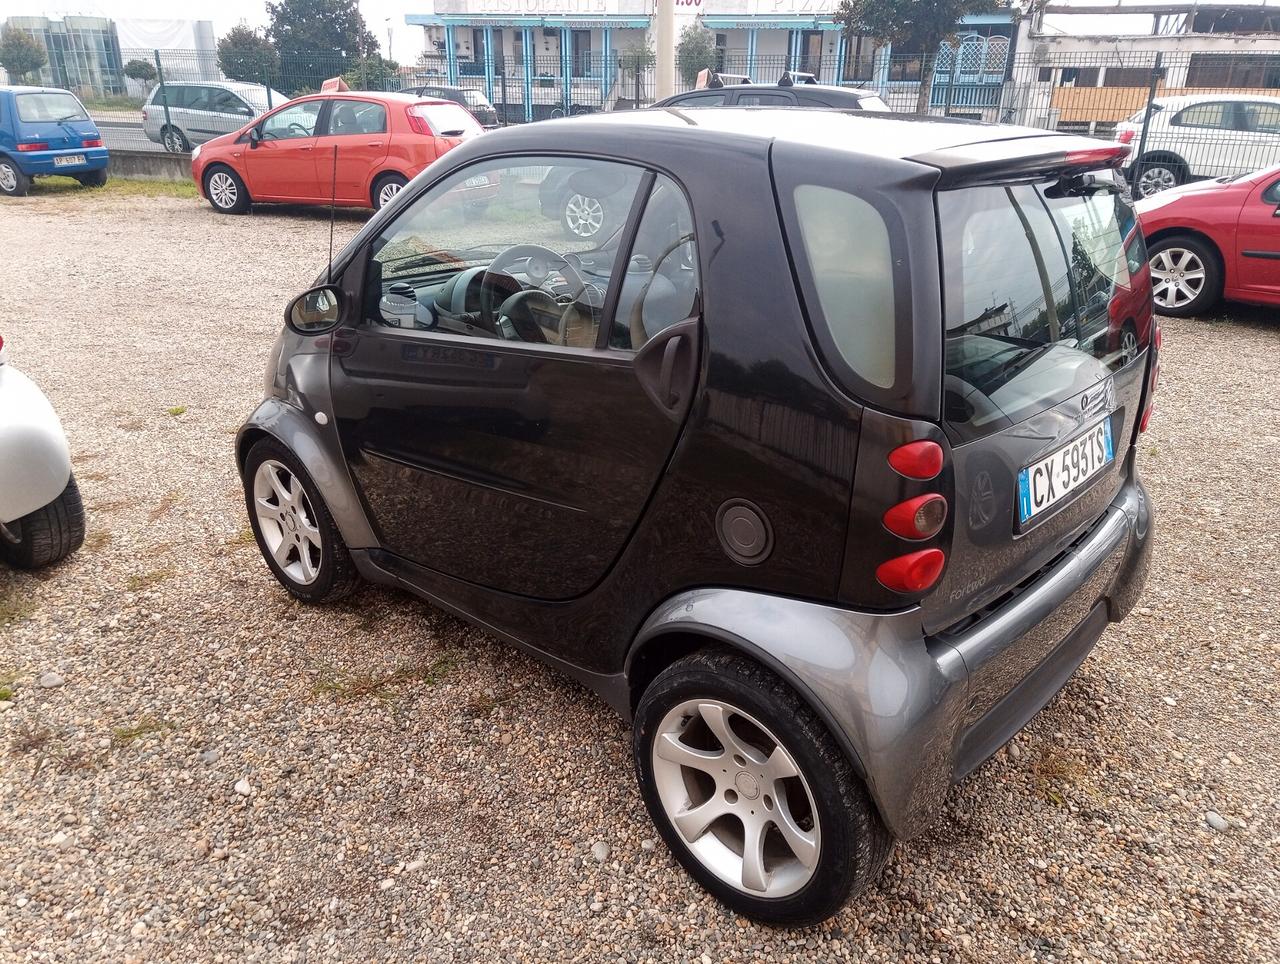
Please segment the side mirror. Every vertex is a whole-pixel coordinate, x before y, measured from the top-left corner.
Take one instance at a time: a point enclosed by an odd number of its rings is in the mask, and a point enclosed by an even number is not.
[[[285,311],[285,320],[288,327],[296,333],[305,336],[313,336],[325,333],[336,327],[341,322],[344,299],[341,289],[331,286],[321,286],[302,293],[291,301]]]
[[[258,146],[262,139],[261,129],[256,126],[250,129],[249,134],[249,141],[251,149]]]

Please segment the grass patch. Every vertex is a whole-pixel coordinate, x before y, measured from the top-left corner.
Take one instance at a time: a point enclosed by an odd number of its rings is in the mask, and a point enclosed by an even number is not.
[[[121,95],[112,96],[106,95],[98,97],[81,98],[81,102],[89,112],[98,111],[140,111],[146,99]]]
[[[173,569],[165,567],[143,574],[136,574],[127,578],[125,582],[125,589],[136,592],[145,590],[162,582],[173,575]]]
[[[167,414],[175,417],[183,415],[187,410],[187,406],[174,406],[166,409]]]
[[[240,546],[247,547],[256,545],[256,539],[250,526],[244,526],[233,536],[225,540],[225,545],[232,547]]]
[[[112,729],[112,744],[118,746],[124,746],[136,740],[165,731],[172,728],[171,724],[148,715],[143,717],[130,726],[116,727]]]
[[[1079,782],[1084,770],[1078,760],[1066,751],[1056,747],[1048,747],[1033,765],[1032,773],[1037,793],[1046,800],[1059,806],[1065,803],[1065,792]]]
[[[198,192],[193,181],[188,180],[179,182],[140,180],[110,177],[106,185],[95,189],[85,188],[71,177],[52,176],[35,178],[31,191],[32,196],[72,194],[82,193],[86,196],[134,197],[149,198],[161,197],[198,198]]]
[[[30,602],[22,598],[14,591],[0,592],[0,625],[20,620],[26,618],[32,610]]]
[[[12,699],[18,688],[18,679],[22,675],[20,671],[15,668],[8,668],[4,669],[0,669],[0,701],[8,701]]]
[[[345,677],[327,675],[313,684],[312,695],[331,695],[336,699],[351,700],[371,697],[383,701],[388,701],[397,695],[398,688],[415,682],[430,686],[439,682],[456,666],[456,658],[451,654],[446,654],[425,665],[402,667],[382,675],[367,674]]]

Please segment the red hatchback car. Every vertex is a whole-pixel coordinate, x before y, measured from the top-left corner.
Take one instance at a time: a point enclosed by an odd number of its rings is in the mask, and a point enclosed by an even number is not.
[[[331,200],[339,206],[381,208],[413,177],[441,155],[484,129],[466,109],[452,102],[395,93],[367,92],[337,92],[297,97],[240,129],[196,147],[192,153],[192,175],[201,193],[219,213],[242,214],[256,201],[327,205]]]
[[[1155,306],[1161,314],[1184,317],[1205,313],[1221,298],[1264,305],[1280,305],[1280,165],[1248,174],[1184,184],[1139,201],[1135,204],[1148,248]]]

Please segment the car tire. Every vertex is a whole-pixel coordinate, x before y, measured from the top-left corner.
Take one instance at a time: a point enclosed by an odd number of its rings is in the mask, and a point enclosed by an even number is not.
[[[398,174],[390,173],[381,176],[374,182],[371,192],[371,200],[375,211],[380,210],[393,199],[408,182],[406,178]]]
[[[340,600],[356,588],[360,579],[349,551],[315,483],[295,456],[274,439],[264,439],[254,444],[247,455],[242,473],[247,510],[253,534],[265,561],[279,582],[294,596],[308,603],[326,603]]]
[[[639,789],[656,827],[675,857],[698,883],[735,912],[772,925],[801,926],[825,920],[877,878],[892,850],[892,838],[852,766],[820,719],[783,680],[754,661],[731,651],[703,650],[679,660],[663,670],[643,692],[634,718],[633,745]],[[759,849],[746,847],[746,840],[759,841]],[[760,854],[758,861],[743,858],[748,852]]]
[[[189,153],[191,149],[189,141],[182,130],[171,124],[162,128],[161,135],[161,142],[168,153]]]
[[[210,204],[219,213],[237,215],[246,213],[251,205],[251,199],[246,186],[240,176],[232,169],[224,165],[214,165],[206,172],[204,178],[204,193]]]
[[[85,174],[79,175],[75,178],[81,185],[90,188],[99,188],[105,186],[108,181],[108,173],[106,168],[92,171]]]
[[[6,156],[0,155],[0,194],[11,196],[24,196],[29,192],[31,185],[31,178],[22,171],[13,160]]]
[[[1181,184],[1187,180],[1188,172],[1185,164],[1171,158],[1158,156],[1142,158],[1132,166],[1132,194],[1140,200]]]
[[[593,196],[572,192],[567,195],[563,202],[560,215],[561,226],[566,238],[573,240],[586,241],[596,238],[609,226],[610,216],[609,208],[603,200]]]
[[[1220,299],[1223,285],[1222,261],[1217,250],[1203,240],[1190,235],[1174,235],[1161,238],[1150,246],[1148,253],[1155,309],[1158,314],[1176,317],[1190,317],[1202,314],[1212,308]]]
[[[1135,359],[1141,351],[1136,326],[1132,321],[1125,321],[1121,329],[1118,349],[1121,355],[1121,366],[1127,365]]]
[[[85,534],[85,515],[82,501],[75,479],[71,476],[61,494],[49,504],[5,526],[17,544],[0,536],[0,555],[9,563],[23,569],[36,569],[59,562],[82,545]]]

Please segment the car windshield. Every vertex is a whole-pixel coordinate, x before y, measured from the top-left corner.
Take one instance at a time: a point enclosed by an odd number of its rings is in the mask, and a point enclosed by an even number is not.
[[[948,425],[966,441],[1000,430],[1066,400],[1130,362],[1149,337],[1149,303],[1145,252],[1132,208],[1108,187],[1083,193],[1062,188],[1022,184],[944,192],[939,197],[946,291],[945,405]]]
[[[17,114],[20,120],[27,122],[60,122],[74,120],[88,120],[88,116],[79,102],[71,93],[60,92],[49,92],[27,93],[17,95]]]

